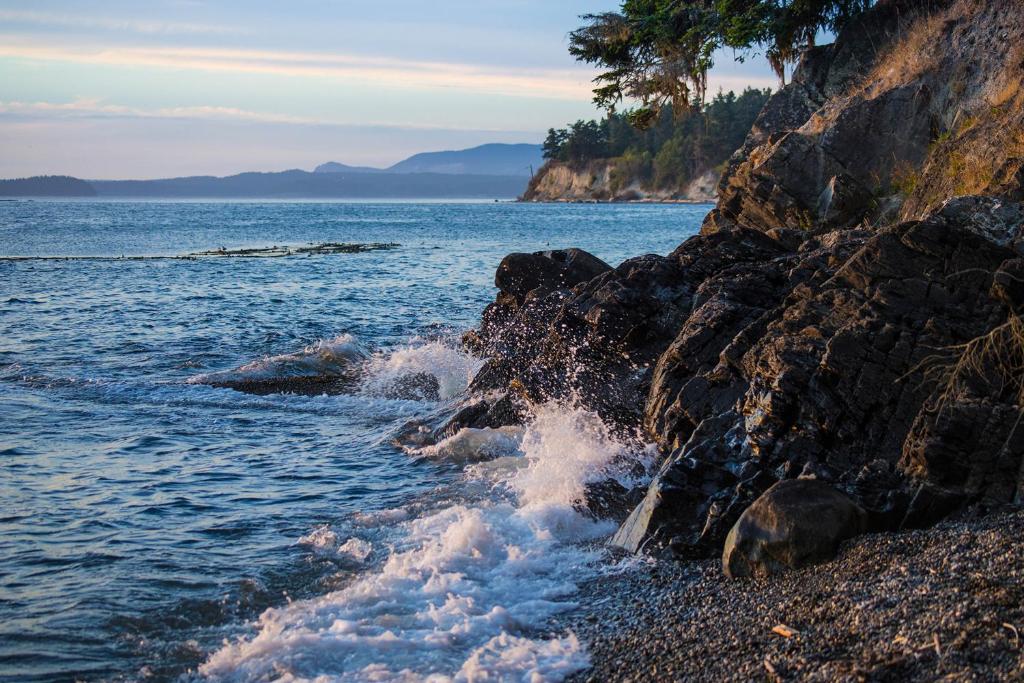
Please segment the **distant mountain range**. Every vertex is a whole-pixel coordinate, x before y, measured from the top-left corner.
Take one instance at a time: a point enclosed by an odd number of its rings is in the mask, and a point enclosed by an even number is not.
[[[532,168],[539,168],[542,162],[540,145],[489,144],[466,150],[417,154],[387,169],[348,166],[335,162],[324,163],[312,172],[300,170],[267,173],[251,172],[226,177],[198,176],[153,180],[82,180],[65,176],[46,176],[0,181],[0,196],[17,197],[200,198],[332,198],[369,199],[516,198],[524,192]]]
[[[392,173],[396,174],[433,173],[457,175],[497,175],[530,177],[544,162],[541,145],[527,144],[487,144],[465,150],[432,152],[417,154],[386,169],[347,166],[336,162],[330,162],[317,167],[314,172],[321,173],[349,172],[354,173]]]

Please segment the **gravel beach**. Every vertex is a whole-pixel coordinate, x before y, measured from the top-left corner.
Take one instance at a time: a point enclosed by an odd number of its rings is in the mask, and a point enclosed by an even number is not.
[[[723,576],[719,561],[685,562],[654,560],[642,568],[596,579],[583,587],[582,608],[566,624],[588,645],[593,667],[574,676],[571,681],[756,680],[849,681],[990,681],[1024,679],[1024,550],[1019,543],[1024,527],[1024,513],[1018,512],[944,524],[928,530],[862,536],[847,543],[835,561],[768,579],[729,580]]]

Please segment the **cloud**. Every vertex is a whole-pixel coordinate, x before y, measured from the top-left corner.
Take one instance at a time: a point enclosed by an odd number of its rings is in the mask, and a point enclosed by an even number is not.
[[[0,10],[0,21],[33,24],[43,26],[83,29],[94,29],[145,34],[215,34],[242,33],[240,28],[217,25],[175,22],[122,19],[18,10]]]
[[[130,118],[135,119],[188,119],[192,120],[335,127],[416,130],[429,131],[450,130],[451,126],[377,122],[370,124],[358,122],[297,116],[279,113],[254,111],[240,108],[209,105],[169,107],[147,109],[103,102],[100,98],[79,98],[69,102],[46,102],[0,101],[0,116],[7,115],[37,120]],[[528,128],[503,128],[500,132],[536,132]],[[488,132],[482,128],[477,132]]]
[[[143,109],[121,105],[105,103],[100,98],[79,98],[69,102],[45,102],[0,101],[0,114],[8,114],[34,116],[48,116],[52,118],[101,118],[120,117],[143,118],[185,118],[241,120],[271,123],[323,123],[318,121],[285,115],[256,112],[237,108],[214,106],[196,106]]]
[[[150,67],[317,78],[348,82],[358,82],[380,87],[423,90],[454,89],[517,97],[534,97],[578,101],[591,99],[591,70],[520,69],[480,65],[419,61],[323,52],[301,52],[207,47],[131,46],[44,44],[37,40],[27,41],[19,36],[0,36],[0,57],[53,61],[123,67]]]

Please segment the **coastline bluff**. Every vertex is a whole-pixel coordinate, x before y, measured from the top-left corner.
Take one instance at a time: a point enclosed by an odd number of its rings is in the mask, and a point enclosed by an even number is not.
[[[926,526],[952,514],[983,513],[1020,503],[1024,494],[1024,426],[1020,426],[1024,384],[1024,205],[1024,8],[1016,0],[924,2],[882,1],[829,45],[808,50],[791,83],[771,98],[720,183],[720,200],[701,231],[667,256],[639,255],[612,269],[573,249],[575,269],[546,253],[509,257],[498,271],[499,295],[465,343],[488,360],[471,387],[483,399],[459,413],[445,429],[506,425],[522,419],[532,405],[552,400],[571,401],[595,411],[620,433],[656,443],[664,459],[650,486],[636,493],[609,489],[628,516],[612,542],[629,550],[666,548],[683,558],[721,555],[730,531],[752,503],[780,481],[811,478],[829,486],[857,510],[858,530],[879,531]]]
[[[719,180],[718,174],[713,170],[704,171],[681,187],[666,189],[654,189],[645,187],[638,177],[630,177],[626,183],[616,175],[616,166],[614,162],[602,159],[577,165],[566,162],[548,161],[531,181],[521,200],[529,202],[612,202],[637,201],[666,202],[670,201],[693,202],[714,202],[716,197],[716,186]]]

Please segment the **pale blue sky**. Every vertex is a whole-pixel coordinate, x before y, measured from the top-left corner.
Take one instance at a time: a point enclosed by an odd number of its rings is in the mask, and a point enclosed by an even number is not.
[[[415,152],[466,147],[487,142],[540,142],[547,128],[597,114],[590,101],[591,68],[575,63],[566,53],[567,33],[578,25],[578,14],[615,9],[615,0],[584,2],[576,0],[388,0],[381,2],[345,0],[92,0],[0,0],[0,177],[58,173],[88,178],[158,177],[311,167],[328,160],[361,165],[389,165]],[[711,75],[711,90],[775,85],[774,77],[758,59],[740,66],[724,55]]]

